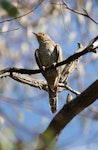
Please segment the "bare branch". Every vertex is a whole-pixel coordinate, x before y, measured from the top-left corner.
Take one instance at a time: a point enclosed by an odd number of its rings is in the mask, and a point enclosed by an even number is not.
[[[19,28],[14,28],[16,29],[11,29],[9,30],[0,32],[0,34],[3,33],[11,32],[12,31],[19,30]]]
[[[83,9],[84,13],[82,13],[76,10],[69,7],[67,3],[63,0],[62,0],[63,4],[61,5],[64,5],[66,9],[67,9],[75,13],[86,17],[93,21],[94,23],[98,24],[97,20],[96,22],[92,17],[90,17],[86,9]]]
[[[0,78],[6,77],[7,76],[11,76],[13,72],[14,73],[18,73],[32,75],[33,74],[40,73],[40,70],[39,69],[33,70],[23,69],[12,67],[8,67],[10,68],[6,68],[0,71]]]
[[[60,111],[53,119],[50,123],[46,130],[40,135],[38,143],[36,150],[44,150],[48,149],[50,145],[55,143],[58,138],[58,137],[60,133],[71,120],[78,114],[87,107],[91,104],[96,100],[98,99],[98,80],[97,80],[83,92],[70,102],[64,105],[64,106]],[[52,133],[52,135],[49,134]],[[50,135],[50,139],[49,137]]]
[[[46,92],[48,89],[47,82],[45,80],[35,79],[26,75],[18,74],[16,73],[12,73],[12,75],[10,77],[15,80],[25,84],[27,84],[34,87],[45,90]]]
[[[67,85],[65,85],[66,89],[75,94],[75,95],[79,95],[81,93],[73,89]]]
[[[69,86],[67,84],[61,83],[59,81],[58,88],[58,92],[60,92],[66,89],[67,90],[68,90],[73,93],[73,94],[78,95],[81,93],[73,89]]]
[[[65,60],[61,62],[57,63],[55,67],[58,67],[62,65],[67,64],[75,60],[89,52],[97,53],[96,52],[94,45],[94,42],[98,40],[98,36],[95,37],[95,38],[91,40],[89,44],[87,46],[83,47],[78,50],[79,52],[76,53],[72,55]]]
[[[28,12],[22,15],[14,17],[14,18],[3,20],[5,21],[0,21],[0,23],[2,23],[14,20],[21,18],[35,11],[41,4],[44,0],[40,0],[40,2],[32,9],[34,10],[31,10]]]
[[[96,50],[95,50],[97,46],[98,48],[98,42],[95,41],[98,39],[98,36],[96,37],[92,40],[90,42],[87,47],[86,45],[85,47],[80,44],[78,44],[79,46],[78,52],[75,53],[65,60],[61,62],[57,63],[55,67],[59,67],[61,65],[67,64],[66,65],[63,70],[61,76],[58,87],[58,92],[62,92],[60,91],[67,89],[73,93],[77,95],[79,94],[78,92],[72,89],[66,85],[67,80],[69,76],[76,67],[79,62],[79,58],[85,54],[89,52],[94,52],[95,54]],[[6,77],[8,76],[22,83],[27,84],[34,87],[42,89],[47,91],[48,87],[47,89],[47,82],[43,80],[36,80],[33,78],[22,74],[32,75],[33,74],[40,73],[42,72],[38,69],[34,70],[23,69],[17,68],[12,67],[14,68],[7,68],[0,71],[0,78]],[[51,66],[47,68],[45,69],[51,69],[55,66]],[[60,84],[63,83],[63,86]],[[97,44],[94,43],[96,42]]]
[[[65,7],[65,8],[75,13],[83,16],[88,18],[94,22],[94,23],[98,24],[98,22],[96,21],[91,17],[90,16],[87,11],[87,10],[83,8],[84,13],[82,13],[74,9],[73,9],[70,7],[68,5],[64,0],[62,0],[62,4],[60,3],[61,4],[54,3],[50,3],[56,5],[61,5],[59,6],[64,5]]]
[[[0,78],[9,76],[10,77],[15,80],[22,83],[32,86],[36,88],[42,89],[46,91],[48,91],[48,86],[46,81],[45,80],[35,79],[27,75],[24,75],[17,72],[17,71],[18,71],[18,68],[15,68],[13,69],[16,71],[16,72],[11,72],[9,71],[14,68],[11,68],[7,68],[5,69],[0,71]],[[76,95],[81,94],[79,92],[72,89],[72,88],[65,84],[61,83],[59,83],[58,86],[58,92],[60,92],[66,89],[75,94]]]
[[[77,59],[71,62],[66,64],[63,69],[60,77],[60,81],[58,82],[63,83],[66,85],[68,79],[71,74],[75,69],[79,63],[80,58]]]

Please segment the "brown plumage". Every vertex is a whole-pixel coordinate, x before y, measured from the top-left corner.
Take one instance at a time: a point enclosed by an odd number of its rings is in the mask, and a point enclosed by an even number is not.
[[[38,65],[41,70],[43,75],[47,81],[48,85],[49,101],[50,106],[52,114],[53,113],[55,113],[57,111],[58,103],[57,89],[60,76],[61,72],[61,67],[55,68],[49,70],[45,70],[45,68],[50,66],[55,63],[62,61],[62,51],[61,47],[57,44],[55,44],[47,34],[41,33],[34,33],[36,36],[39,43],[39,49],[38,49],[35,51],[35,55],[36,61]]]

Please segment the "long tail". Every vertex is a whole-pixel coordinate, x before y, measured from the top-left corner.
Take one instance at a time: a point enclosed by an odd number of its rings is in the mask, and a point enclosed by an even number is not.
[[[49,86],[48,86],[49,100],[50,108],[52,113],[55,113],[57,111],[58,107],[58,101],[57,88],[53,91],[51,90]]]

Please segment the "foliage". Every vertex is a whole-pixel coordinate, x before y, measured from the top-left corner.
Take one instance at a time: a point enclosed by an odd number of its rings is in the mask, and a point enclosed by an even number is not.
[[[6,11],[9,16],[13,16],[13,17],[17,15],[18,14],[18,10],[17,9],[14,5],[10,4],[12,3],[6,0],[1,0],[0,3],[1,8],[2,8]]]

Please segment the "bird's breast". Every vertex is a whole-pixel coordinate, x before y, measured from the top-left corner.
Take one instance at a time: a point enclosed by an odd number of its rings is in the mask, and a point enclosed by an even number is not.
[[[47,46],[45,47],[43,47],[39,49],[39,53],[42,65],[46,66],[47,67],[51,65],[55,62],[56,62],[56,55],[54,51],[54,46],[49,46],[51,47]]]

